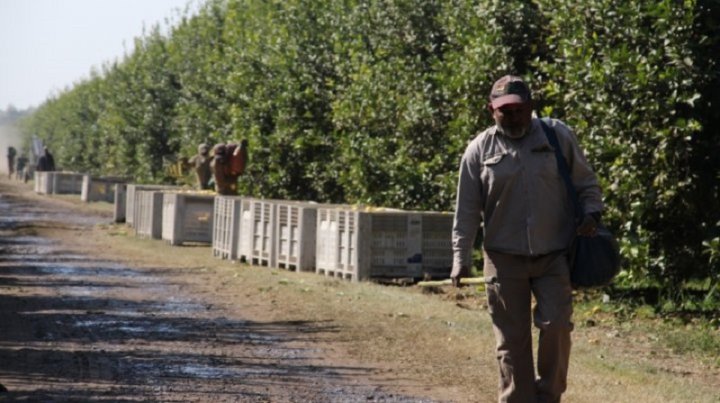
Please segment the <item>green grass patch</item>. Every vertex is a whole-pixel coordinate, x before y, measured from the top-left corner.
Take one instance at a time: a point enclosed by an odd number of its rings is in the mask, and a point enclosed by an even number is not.
[[[658,347],[669,349],[675,353],[691,355],[712,365],[720,367],[720,304],[708,303],[707,299],[693,305],[688,301],[678,305],[651,305],[648,301],[659,302],[653,298],[658,295],[656,291],[644,289],[631,292],[627,290],[595,290],[577,293],[575,308],[575,321],[581,326],[619,326],[625,331],[641,334],[651,334]]]
[[[720,367],[720,329],[715,325],[703,323],[698,325],[687,325],[683,327],[663,325],[665,328],[663,332],[659,333],[661,342],[678,354],[689,354],[697,357],[701,360]]]

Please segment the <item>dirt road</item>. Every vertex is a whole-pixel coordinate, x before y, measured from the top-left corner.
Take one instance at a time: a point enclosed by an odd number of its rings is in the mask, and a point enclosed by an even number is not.
[[[338,327],[331,321],[306,320],[260,321],[243,316],[243,311],[198,292],[193,283],[199,279],[187,270],[168,267],[137,267],[98,256],[79,253],[42,234],[49,231],[68,237],[87,237],[92,227],[110,221],[107,214],[82,214],[39,199],[29,200],[13,193],[13,189],[0,182],[0,381],[9,391],[0,394],[0,401],[60,402],[65,401],[135,401],[348,402],[431,402],[429,398],[403,395],[392,390],[393,376],[378,377],[384,372],[371,366],[339,364],[327,347]]]

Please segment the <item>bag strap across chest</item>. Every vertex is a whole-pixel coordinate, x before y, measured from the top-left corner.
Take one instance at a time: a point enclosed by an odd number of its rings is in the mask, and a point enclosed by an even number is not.
[[[555,131],[543,120],[539,119],[541,125],[550,144],[554,148],[558,169],[558,170],[566,186],[568,195],[573,205],[575,214],[575,218],[578,222],[583,219],[584,213],[583,208],[579,200],[576,189],[572,182],[570,175],[570,170],[567,161],[562,153],[560,145]]]

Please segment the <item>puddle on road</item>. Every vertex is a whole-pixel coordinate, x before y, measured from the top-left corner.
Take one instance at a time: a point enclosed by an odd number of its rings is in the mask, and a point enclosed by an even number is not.
[[[200,378],[209,379],[236,378],[240,377],[242,375],[247,375],[249,371],[246,370],[242,372],[235,368],[221,367],[200,365],[188,364],[177,368],[173,368],[174,372],[178,374]],[[262,375],[260,374],[270,375],[271,371],[257,371],[255,375]]]
[[[158,314],[178,315],[204,311],[204,305],[168,296],[171,284],[146,270],[134,269],[117,262],[96,259],[62,249],[61,245],[52,240],[22,233],[26,229],[32,230],[33,224],[52,222],[62,227],[88,227],[107,221],[103,216],[77,214],[71,211],[53,210],[47,207],[0,194],[0,272],[0,285],[9,284],[36,288],[51,287],[64,293],[64,303],[83,304],[99,303],[108,293],[121,294],[127,287],[148,295],[148,301],[138,301],[138,315]],[[179,331],[169,326],[154,325],[149,327],[127,323],[117,329],[128,333],[147,332],[164,332],[175,333]],[[107,326],[103,320],[95,322],[88,321],[79,325],[86,327]]]
[[[97,320],[81,320],[74,323],[75,327],[96,328],[102,328],[104,332],[118,332],[142,334],[158,333],[167,334],[179,334],[183,331],[168,324],[162,323],[155,323],[147,321],[135,320],[136,321],[106,320],[99,319]]]
[[[30,236],[16,235],[13,233],[8,231],[0,232],[0,247],[4,245],[31,245],[34,247],[44,246],[54,244],[51,240],[35,236]]]
[[[30,224],[47,223],[45,222],[64,224],[69,224],[75,226],[91,226],[108,220],[97,215],[79,214],[72,211],[52,210],[45,206],[39,203],[34,204],[26,201],[0,194],[0,209],[3,213],[0,217],[0,230],[13,229]]]
[[[212,363],[205,364],[191,361],[203,360],[203,358],[183,355],[165,356],[168,363],[162,366],[146,362],[128,362],[135,373],[165,377],[208,379],[246,379],[252,377],[269,379],[279,377],[284,378],[303,375],[298,369],[312,373],[314,378],[322,375],[329,376],[338,376],[338,372],[327,368],[311,366],[297,367],[289,363],[285,365],[266,360],[262,358],[245,358],[241,361],[232,357],[215,357]]]

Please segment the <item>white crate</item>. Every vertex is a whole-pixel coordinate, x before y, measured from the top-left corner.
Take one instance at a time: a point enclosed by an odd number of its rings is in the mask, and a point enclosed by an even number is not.
[[[162,191],[152,190],[136,190],[134,197],[134,201],[135,207],[133,211],[134,216],[133,218],[135,233],[137,236],[154,239],[160,239],[162,234],[162,226],[163,222],[162,218],[163,210],[163,195]]]
[[[85,202],[104,201],[109,203],[113,203],[115,198],[115,185],[126,181],[116,178],[94,177],[90,175],[84,175],[81,190],[81,200]]]
[[[52,176],[52,194],[81,194],[82,190],[83,176],[85,175],[79,173],[65,172],[54,172]]]
[[[131,184],[127,184],[126,187],[125,219],[127,224],[132,227],[134,224],[133,219],[134,221],[135,195],[136,191],[141,190],[168,190],[179,189],[175,186],[163,185],[149,185]]]
[[[278,201],[276,209],[275,247],[277,267],[299,271],[315,271],[316,249],[317,210],[320,205],[312,203],[298,202],[282,202]]]
[[[275,245],[275,235],[276,201],[247,198],[241,201],[241,220],[238,253],[238,257],[242,260],[251,264],[272,267],[277,267]]]
[[[114,202],[113,217],[113,221],[117,223],[126,222],[126,209],[127,199],[126,195],[127,191],[127,184],[119,183],[114,186]]]
[[[422,250],[422,271],[424,277],[439,278],[445,279],[450,277],[453,259],[452,240],[453,214],[449,213],[433,213],[423,215]]]
[[[215,197],[214,206],[212,247],[213,255],[220,258],[233,260],[238,258],[238,251],[240,228],[241,222],[240,215],[242,198],[238,196],[221,196],[219,195]]]
[[[243,231],[239,231],[237,253],[238,259],[249,263],[252,255],[253,243],[252,231],[250,229],[253,225],[253,213],[252,211],[254,198],[243,198],[240,203],[240,227]]]
[[[34,189],[36,193],[41,194],[52,194],[52,177],[54,172],[50,171],[35,171],[34,176]]]
[[[357,281],[364,280],[375,277],[411,278],[422,278],[427,273],[448,270],[452,261],[450,246],[452,215],[445,213],[400,211],[362,211],[349,208],[318,208],[316,259],[316,271],[321,274]]]
[[[163,212],[162,239],[167,241],[172,245],[180,245],[186,242],[212,243],[214,205],[215,195],[208,194],[171,192],[165,191],[163,199]]]

